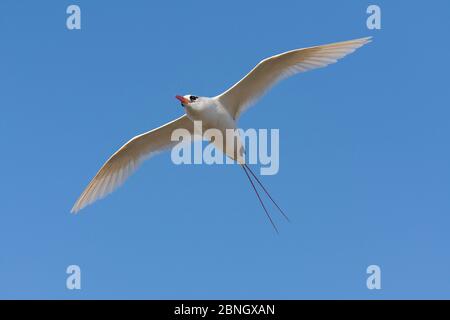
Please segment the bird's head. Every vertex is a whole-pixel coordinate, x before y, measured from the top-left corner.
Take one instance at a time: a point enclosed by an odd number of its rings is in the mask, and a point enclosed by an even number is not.
[[[177,95],[176,98],[177,99],[181,102],[181,104],[183,107],[190,106],[195,103],[198,103],[201,99],[200,97],[193,95],[192,95],[188,94],[190,95],[185,95],[183,96]]]

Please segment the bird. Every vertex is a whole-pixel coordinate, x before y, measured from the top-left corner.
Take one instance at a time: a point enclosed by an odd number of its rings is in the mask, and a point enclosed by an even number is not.
[[[185,129],[194,137],[196,133],[194,127],[194,121],[201,121],[204,129],[213,128],[224,132],[228,129],[237,130],[237,121],[242,113],[252,105],[279,81],[292,75],[328,66],[372,41],[372,36],[357,39],[297,49],[272,56],[262,60],[248,73],[244,77],[221,94],[213,97],[206,97],[190,94],[176,96],[185,112],[182,116],[157,128],[134,137],[126,143],[106,161],[87,186],[72,207],[71,212],[76,213],[91,203],[108,195],[122,184],[138,167],[143,161],[155,154],[173,147],[177,142],[171,140],[171,133],[177,129]],[[264,192],[287,220],[290,220],[281,209],[255,174],[245,162],[245,152],[242,142],[237,138],[237,148],[228,148],[229,142],[219,143],[213,140],[214,146],[241,166],[252,186],[266,215],[274,229],[278,234],[278,229],[270,215],[252,179],[262,188]]]

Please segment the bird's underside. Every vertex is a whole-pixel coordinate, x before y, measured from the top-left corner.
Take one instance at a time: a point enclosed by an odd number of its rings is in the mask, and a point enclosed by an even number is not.
[[[195,99],[177,96],[184,106],[192,109],[196,108],[202,113],[202,105],[212,104],[220,106],[225,109],[228,114],[233,120],[237,120],[241,113],[280,80],[294,74],[326,66],[351,53],[371,41],[369,37],[354,40],[307,48],[292,50],[263,60],[238,82],[221,94],[212,98],[195,97]],[[186,129],[190,134],[194,134],[193,121],[186,114],[158,128],[132,138],[107,160],[91,181],[73,206],[71,212],[75,213],[82,209],[86,206],[112,192],[124,182],[135,170],[144,159],[171,147],[178,142],[171,141],[171,134],[176,129]],[[244,169],[249,179],[253,174],[248,167],[248,171]]]

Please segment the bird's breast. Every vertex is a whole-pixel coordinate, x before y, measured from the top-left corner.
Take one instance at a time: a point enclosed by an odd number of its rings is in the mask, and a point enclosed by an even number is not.
[[[219,105],[213,104],[203,106],[190,106],[186,107],[186,112],[188,117],[193,121],[202,121],[203,130],[211,129],[212,128],[222,130],[235,128],[235,122],[226,110],[225,110]]]
[[[228,157],[241,163],[244,163],[243,154],[244,156],[244,150],[243,145],[239,136],[234,136],[228,137],[227,129],[236,129],[236,123],[228,112],[220,105],[214,105],[204,108],[199,108],[187,107],[186,110],[188,117],[193,121],[201,121],[202,126],[201,127],[202,132],[196,132],[202,135],[205,140],[210,140],[209,134],[215,135],[213,132],[205,132],[209,129],[218,129],[222,134],[222,139],[218,140],[214,136],[213,143],[216,148],[225,153]]]

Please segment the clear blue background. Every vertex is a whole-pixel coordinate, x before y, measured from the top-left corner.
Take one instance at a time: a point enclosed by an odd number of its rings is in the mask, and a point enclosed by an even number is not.
[[[418,298],[450,298],[450,183],[450,118],[448,81],[450,48],[448,40],[450,3],[446,1],[376,1],[382,8],[382,31],[366,29],[368,1],[289,1],[248,3],[241,1],[11,1],[0,1],[0,141],[1,145],[0,222],[0,298]],[[262,58],[291,49],[372,35],[375,41],[335,65],[288,79],[277,86],[239,121],[243,128],[280,128],[280,174],[261,177],[292,219],[290,224],[276,217],[282,234],[274,234],[240,168],[233,166],[174,166],[168,153],[152,158],[115,193],[75,215],[69,213],[73,203],[104,161],[129,138],[165,123],[184,112],[173,95],[191,93],[207,96],[218,94],[239,79]],[[77,3],[82,9],[82,31],[66,30],[66,7]],[[66,290],[66,268],[75,263],[82,269],[82,291]],[[366,288],[366,268],[373,263],[382,268],[382,289],[371,291]]]

